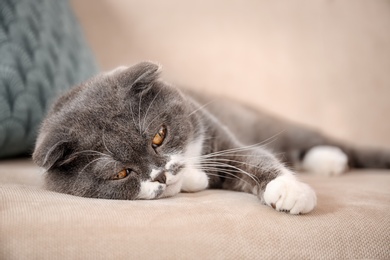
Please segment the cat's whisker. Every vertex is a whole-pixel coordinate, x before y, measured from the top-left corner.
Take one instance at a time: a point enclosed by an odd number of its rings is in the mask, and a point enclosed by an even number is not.
[[[230,154],[238,152],[245,151],[254,150],[265,146],[276,140],[276,138],[272,137],[275,139],[270,140],[268,139],[262,142],[255,144],[252,145],[235,148],[224,150],[212,153],[207,154],[202,156],[203,157],[216,156],[221,155]]]
[[[211,162],[209,163],[204,163],[199,165],[199,167],[202,167],[202,165],[212,167],[214,167],[218,169],[219,167],[230,168],[228,169],[233,169],[247,176],[251,179],[259,186],[260,186],[259,182],[256,179],[253,174],[249,173],[242,169],[232,165],[224,163],[218,162]],[[224,170],[226,170],[225,168]]]
[[[258,157],[256,158],[264,158],[265,156],[266,155],[256,154],[234,154],[233,157],[246,157],[250,158],[250,157],[254,158]],[[218,156],[207,157],[203,157],[199,159],[211,159],[220,157],[222,158],[226,155],[216,155]],[[283,155],[286,153],[282,152],[279,152],[281,153],[272,153],[272,155],[277,156]]]
[[[267,139],[261,142],[251,145],[234,148],[206,154],[204,155],[198,156],[195,158],[200,158],[216,156],[228,154],[236,153],[236,152],[252,150],[263,147],[277,140],[277,136],[284,132],[284,130]]]
[[[101,168],[99,173],[101,174],[104,169],[105,171],[106,166],[112,163],[115,163],[115,161],[111,160],[109,161],[102,167]]]
[[[207,137],[209,138],[204,138],[202,139],[203,141],[208,140],[216,139],[219,137]]]
[[[93,160],[87,164],[85,165],[87,166],[85,166],[77,173],[81,174],[83,171],[84,173],[84,171],[87,167],[93,163],[95,163],[97,161],[102,160],[107,158],[98,157],[100,158],[98,158]]]
[[[208,172],[209,177],[210,176],[221,177],[223,176],[216,174]],[[232,179],[236,179],[238,178],[224,176],[222,177],[228,179],[234,180]]]
[[[160,93],[163,88],[161,88],[155,96],[149,105],[147,110],[146,111],[145,115],[144,116],[142,127],[144,129],[146,118],[149,111],[153,103],[156,99],[157,97]]]
[[[56,149],[56,147],[64,142],[65,141],[61,140],[59,141],[52,146],[47,152],[45,158],[44,156],[43,165],[46,164],[47,161],[52,152]]]
[[[257,168],[261,168],[260,165],[256,165],[247,163],[243,161],[234,160],[225,158],[220,158],[216,157],[214,158],[205,158],[201,159],[201,162],[211,162],[218,161],[231,162],[246,165]],[[267,156],[263,155],[238,155],[237,156],[248,157],[263,158]],[[276,154],[272,154],[276,156],[282,154],[285,154],[283,153],[278,153]],[[233,156],[236,157],[236,155]]]
[[[142,98],[142,94],[140,94],[139,103],[139,109],[138,113],[139,121],[139,132],[141,135],[141,108]]]
[[[132,120],[134,124],[134,127],[136,127],[136,124],[133,111],[132,107],[132,103],[130,101],[130,108],[132,116]]]
[[[112,161],[114,164],[113,171],[116,171],[117,169],[118,161]]]
[[[212,159],[206,159],[202,161],[202,163],[205,162],[229,162],[245,165],[250,166],[256,168],[260,168],[260,166],[258,165],[250,164],[243,161],[231,160],[232,159],[218,158],[214,158]]]
[[[104,147],[108,153],[109,152],[112,156],[113,154],[108,148],[105,142],[105,135],[104,134],[105,130],[103,128],[102,139],[102,140]]]
[[[232,169],[224,169],[222,170],[218,168],[213,167],[209,167],[205,166],[207,167],[201,167],[197,169],[207,171],[208,176],[209,175],[213,175],[213,176],[225,178],[230,179],[238,179],[248,184],[250,184],[249,182],[240,177],[233,173],[238,173],[238,172]],[[222,176],[219,174],[215,174],[209,172],[217,172],[225,174],[229,176],[230,177]]]
[[[260,147],[251,147],[249,148],[233,150],[228,150],[215,153],[212,153],[199,156],[196,156],[188,158],[189,159],[192,161],[207,159],[218,158],[220,157],[221,158],[225,156],[231,156],[254,157],[262,157],[265,155],[251,154],[237,154],[235,153],[241,152],[245,152],[259,148]]]
[[[205,157],[195,157],[187,158],[187,162],[193,163],[199,161],[209,160],[212,161],[216,159],[224,159],[228,160],[228,158],[225,158],[229,155],[225,155],[221,154],[223,155],[216,155]],[[261,154],[235,154],[230,157],[235,157],[254,158],[259,158],[259,159],[267,157],[267,155]],[[283,152],[279,152],[281,153],[273,153],[273,155],[278,156],[286,154]]]
[[[216,162],[218,163],[214,163],[214,165],[219,165],[219,167],[227,167],[231,169],[234,169],[249,177],[251,179],[258,185],[256,186],[260,186],[260,183],[256,179],[253,174],[249,173],[246,171],[242,169],[232,165],[224,163],[220,163]],[[213,165],[212,163],[211,165]]]
[[[226,158],[224,158],[230,154],[230,153],[226,155],[222,154],[221,155],[203,156],[196,156],[184,158],[179,162],[186,164],[185,163],[195,164],[198,162],[212,161],[221,160],[226,161],[230,160],[233,162],[238,162],[243,164],[246,162],[237,161],[230,159]],[[235,157],[254,158],[258,158],[260,159],[265,157],[268,155],[260,154],[235,154],[231,157]],[[282,152],[279,153],[273,153],[273,155],[277,156],[285,154]]]
[[[210,176],[220,177],[233,180],[234,179],[239,179],[245,182],[247,182],[246,181],[230,172],[217,170],[212,168],[209,168],[205,167],[207,168],[202,168],[199,170],[207,171],[207,175]],[[219,171],[217,172],[222,173],[227,175],[229,176],[223,176],[223,175],[216,173],[212,173],[216,171]]]
[[[83,154],[86,153],[90,153],[88,154],[86,155],[99,155],[103,157],[106,157],[111,158],[110,156],[104,153],[99,152],[94,150],[85,150],[81,151],[73,153],[73,155]]]
[[[216,101],[214,100],[212,100],[210,101],[205,104],[204,104],[201,106],[197,108],[188,115],[187,117],[189,117],[193,114],[201,110],[202,109],[203,109],[208,105]]]
[[[152,119],[144,130],[143,133],[145,133],[154,120],[155,120],[161,116],[159,115],[161,115],[166,112],[167,109],[166,109],[160,113]]]

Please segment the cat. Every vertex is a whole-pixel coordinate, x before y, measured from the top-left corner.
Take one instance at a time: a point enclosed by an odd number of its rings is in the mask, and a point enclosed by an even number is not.
[[[150,62],[142,62],[130,67],[120,67],[108,73],[102,73],[62,95],[54,104],[42,124],[33,155],[34,162],[45,169],[45,185],[50,190],[84,197],[131,200],[136,199],[155,199],[174,196],[180,192],[195,192],[210,188],[218,188],[251,193],[258,197],[261,202],[277,210],[295,214],[304,214],[313,210],[317,202],[316,195],[313,189],[299,180],[287,164],[297,169],[313,171],[325,175],[337,175],[352,167],[390,167],[389,153],[356,149],[332,140],[315,131],[281,120],[229,99],[214,100],[208,96],[187,89],[174,87],[160,79],[161,66]]]

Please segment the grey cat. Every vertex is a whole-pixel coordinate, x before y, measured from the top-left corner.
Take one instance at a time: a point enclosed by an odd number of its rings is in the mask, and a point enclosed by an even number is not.
[[[355,149],[332,140],[312,130],[274,118],[244,105],[226,99],[210,102],[211,98],[188,90],[175,88],[159,79],[160,67],[154,63],[143,62],[131,67],[120,68],[108,73],[103,73],[80,85],[73,88],[58,99],[42,124],[33,157],[34,163],[46,169],[45,180],[47,188],[58,192],[87,197],[113,199],[154,199],[172,196],[182,191],[194,192],[209,188],[218,188],[248,192],[257,196],[261,202],[279,211],[286,211],[292,214],[308,213],[316,206],[316,193],[307,185],[299,181],[285,163],[295,167],[328,175],[343,173],[348,167],[390,167],[390,157],[388,153]]]

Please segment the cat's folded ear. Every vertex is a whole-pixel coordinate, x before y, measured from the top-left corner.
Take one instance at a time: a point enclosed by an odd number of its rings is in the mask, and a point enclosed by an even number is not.
[[[73,143],[62,136],[59,136],[57,132],[57,134],[52,134],[50,133],[46,135],[42,133],[39,137],[32,157],[34,162],[39,166],[44,168],[48,170],[55,167],[59,167],[67,164],[72,161],[76,158],[76,154],[74,154],[73,148],[75,147]]]
[[[159,76],[161,71],[161,66],[157,64],[150,62],[141,62],[124,70],[123,72],[118,75],[118,79],[123,87],[130,88],[137,93],[141,92],[149,88],[152,82],[156,80]]]

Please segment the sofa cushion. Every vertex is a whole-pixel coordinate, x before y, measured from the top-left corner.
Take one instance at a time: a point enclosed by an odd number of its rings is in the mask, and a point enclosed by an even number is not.
[[[171,198],[147,201],[125,201],[82,198],[48,191],[41,188],[37,177],[40,170],[27,161],[4,162],[0,171],[0,259],[202,259],[390,259],[390,172],[368,170],[351,172],[336,178],[327,178],[305,175],[300,177],[313,186],[318,196],[318,207],[310,214],[297,216],[278,212],[260,203],[255,196],[245,193],[217,190],[208,190],[197,193],[184,193]]]
[[[69,5],[68,1],[39,0],[35,1],[25,0],[2,0],[0,4],[0,133],[0,158],[26,153],[31,153],[39,124],[53,99],[64,90],[96,73],[97,69],[93,57],[84,40],[82,33]]]

